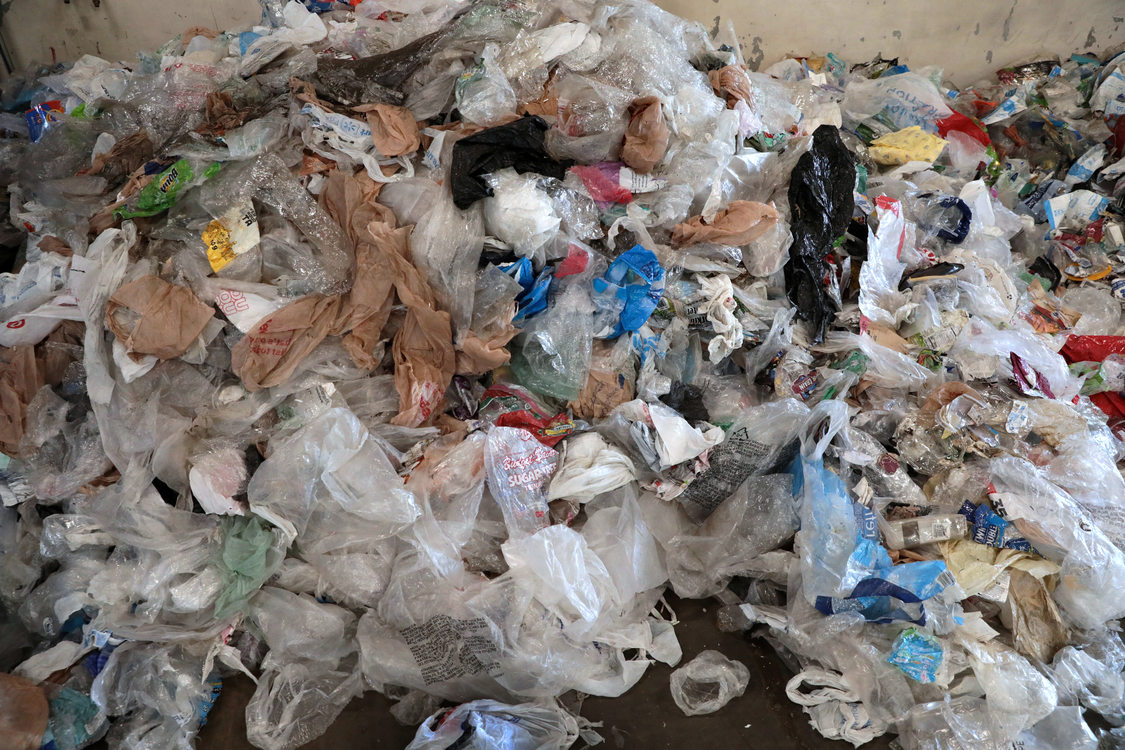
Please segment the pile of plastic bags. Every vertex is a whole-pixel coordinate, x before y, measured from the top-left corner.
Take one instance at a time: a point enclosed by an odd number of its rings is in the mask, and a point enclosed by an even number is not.
[[[1125,392],[1125,235],[1125,57],[1045,60],[1000,70],[997,80],[955,90],[938,70],[879,60],[850,66],[831,54],[748,71],[731,26],[713,35],[646,2],[367,0],[355,6],[265,2],[267,25],[239,33],[194,28],[128,66],[91,57],[11,79],[2,88],[0,179],[11,195],[0,296],[0,668],[0,746],[81,749],[107,734],[114,748],[189,748],[231,673],[247,673],[258,685],[245,711],[250,742],[269,750],[295,748],[319,735],[365,689],[385,692],[399,721],[420,726],[413,747],[563,748],[602,739],[562,695],[620,696],[656,661],[676,666],[682,657],[666,595],[720,598],[719,627],[765,637],[797,672],[786,691],[824,736],[860,744],[890,731],[905,748],[1097,748],[1091,716],[1111,744],[1125,719],[1125,647],[1116,630],[1125,610]],[[746,668],[711,652],[674,674],[671,688],[685,713],[709,713],[747,688]]]

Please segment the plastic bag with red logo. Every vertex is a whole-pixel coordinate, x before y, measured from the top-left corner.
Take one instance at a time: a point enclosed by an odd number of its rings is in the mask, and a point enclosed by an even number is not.
[[[488,487],[502,511],[509,533],[512,537],[532,534],[548,525],[549,515],[546,497],[546,488],[558,462],[558,453],[539,442],[532,433],[524,429],[498,426],[489,430],[485,456]]]
[[[525,389],[518,386],[504,383],[496,383],[482,393],[479,417],[498,426],[521,428],[530,432],[544,445],[552,447],[575,431],[575,423],[565,412],[550,408]],[[554,416],[550,416],[554,411],[559,411]]]

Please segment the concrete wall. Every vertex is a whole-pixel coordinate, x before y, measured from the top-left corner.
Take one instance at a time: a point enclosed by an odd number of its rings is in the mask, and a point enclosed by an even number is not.
[[[1125,43],[1125,0],[659,0],[665,8],[713,27],[718,18],[733,19],[748,61],[765,66],[790,53],[813,54],[833,51],[851,63],[882,53],[886,57],[898,56],[913,65],[942,64],[950,80],[963,85],[988,75],[998,67],[1046,53],[1066,54],[1078,50],[1102,51]],[[102,0],[100,8],[94,8],[91,0],[14,0],[3,20],[2,33],[19,67],[31,61],[67,60],[89,53],[112,59],[132,59],[137,50],[155,48],[193,24],[223,29],[250,26],[260,15],[255,0]]]
[[[31,62],[51,62],[75,59],[83,54],[91,54],[111,60],[133,60],[138,51],[156,49],[191,26],[205,26],[221,30],[248,27],[260,19],[261,10],[256,0],[103,0],[97,9],[91,0],[72,0],[68,5],[61,0],[12,0],[11,6],[4,15],[0,30],[17,67],[21,68]]]
[[[718,18],[734,20],[747,62],[766,66],[789,54],[812,55],[832,51],[850,63],[871,59],[880,52],[886,58],[898,56],[913,67],[934,64],[945,66],[947,78],[962,86],[991,75],[997,68],[1048,53],[1067,55],[1076,51],[1101,51],[1125,44],[1125,0],[661,0],[660,6],[685,17],[697,18],[713,29]]]

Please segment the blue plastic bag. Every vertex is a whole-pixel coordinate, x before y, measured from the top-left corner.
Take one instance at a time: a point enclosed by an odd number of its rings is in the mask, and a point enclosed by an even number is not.
[[[613,304],[621,308],[618,322],[607,338],[618,338],[622,333],[637,331],[646,323],[656,309],[663,294],[665,273],[655,254],[638,244],[616,258],[601,278],[593,280],[594,290],[599,295],[613,297]]]
[[[813,447],[807,435],[802,455],[793,463],[794,491],[801,499],[801,529],[798,538],[802,559],[803,586],[806,598],[817,610],[827,615],[843,612],[859,612],[869,621],[880,623],[903,621],[926,624],[924,602],[939,594],[954,580],[943,561],[927,561],[894,565],[887,551],[880,542],[875,515],[871,510],[852,501],[843,480],[824,465],[822,455],[833,435],[847,423],[847,408],[837,402],[822,402],[809,420],[814,426],[827,415],[833,420],[828,433]]]
[[[546,267],[536,278],[533,274],[532,264],[530,258],[521,258],[515,262],[498,266],[502,271],[513,278],[524,290],[516,299],[518,312],[513,321],[517,322],[525,320],[546,310],[548,303],[548,294],[554,279],[552,267]]]

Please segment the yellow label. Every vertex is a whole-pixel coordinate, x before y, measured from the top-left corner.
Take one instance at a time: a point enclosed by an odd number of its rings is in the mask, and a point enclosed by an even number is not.
[[[231,233],[219,220],[213,220],[202,233],[202,237],[211,267],[216,272],[222,269],[237,257],[231,239]]]

